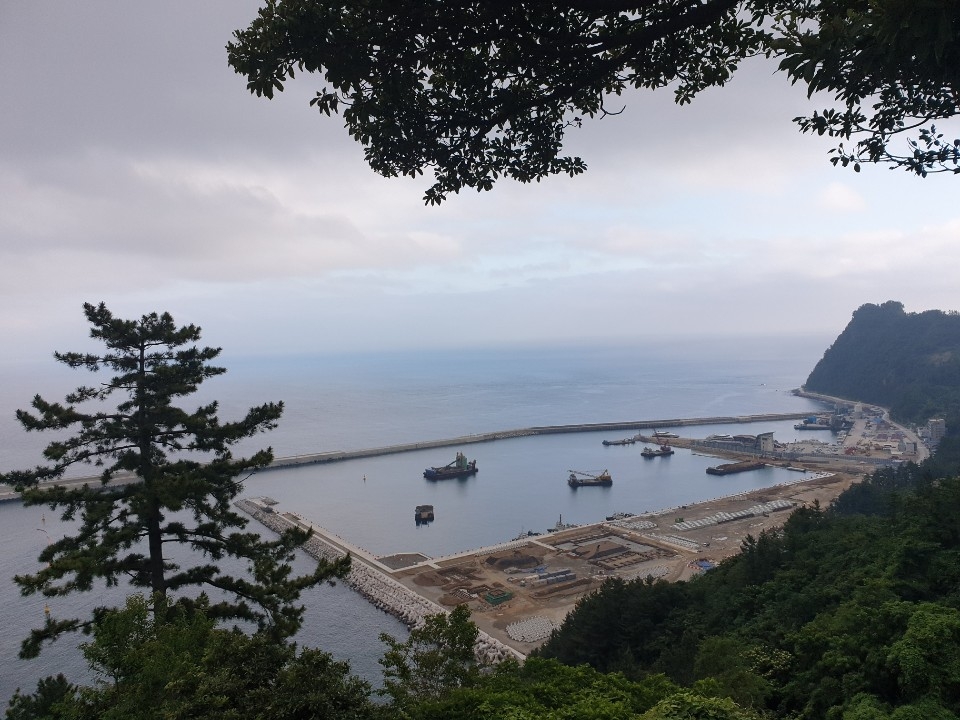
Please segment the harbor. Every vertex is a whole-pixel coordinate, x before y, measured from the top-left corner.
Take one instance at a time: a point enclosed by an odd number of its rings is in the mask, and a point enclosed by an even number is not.
[[[651,460],[629,446],[612,454],[601,448],[602,432],[624,430],[623,424],[566,425],[534,428],[475,436],[505,441],[495,452],[484,455],[482,478],[477,478],[478,463],[459,450],[447,465],[429,464],[418,485],[408,467],[420,458],[451,459],[431,450],[465,443],[461,438],[413,444],[406,451],[410,457],[391,457],[394,446],[340,454],[336,461],[297,462],[285,473],[257,473],[246,483],[253,492],[277,492],[280,502],[254,497],[241,502],[244,510],[274,530],[292,524],[314,533],[304,550],[315,560],[350,553],[355,568],[344,582],[380,609],[413,626],[425,615],[467,604],[484,635],[479,654],[492,661],[524,656],[540,645],[582,596],[612,577],[686,580],[738,552],[745,537],[778,527],[794,508],[816,502],[825,507],[863,473],[865,460],[845,454],[842,448],[864,442],[871,424],[859,419],[830,454],[773,442],[770,428],[756,435],[720,431],[699,440],[658,428],[677,428],[722,420],[736,426],[749,422],[791,422],[807,413],[648,421],[649,436],[638,431],[633,442],[680,449],[682,455]],[[535,496],[551,485],[559,490],[562,475],[551,483],[543,460],[530,460],[539,477],[519,474],[520,454],[553,458],[552,467],[591,467],[586,464],[559,464],[561,453],[609,460],[614,471],[569,471],[567,498],[559,520],[544,533],[525,531],[501,534],[502,541],[463,544],[468,537],[490,538],[501,519],[487,515],[481,523],[466,524],[481,507],[507,509],[496,498],[509,498],[510,513],[531,517],[536,510]],[[645,510],[637,502],[655,482],[660,498],[682,468],[724,466],[742,466],[747,482],[716,479],[716,497],[708,501],[677,504],[661,510]],[[335,494],[323,492],[309,499],[292,488],[317,479],[323,465],[355,467],[354,483],[339,483]],[[417,499],[407,506],[421,535],[406,535],[391,519],[402,496]],[[364,508],[369,517],[382,517],[385,523],[346,523],[334,503]],[[385,484],[378,468],[400,473],[397,479]],[[431,551],[429,545],[449,547],[451,540],[466,549]],[[457,478],[440,483],[430,481],[431,474]],[[707,493],[692,486],[686,492],[702,499]],[[584,522],[576,516],[592,515],[598,520]],[[364,458],[384,456],[377,465]],[[872,459],[889,463],[889,455]],[[290,458],[278,458],[278,468]],[[363,549],[370,542],[377,552]],[[733,462],[715,464],[719,457]]]
[[[583,595],[595,589],[608,578],[687,580],[738,552],[744,539],[781,525],[794,508],[815,503],[825,506],[857,479],[852,475],[810,471],[780,485],[637,515],[625,512],[599,522],[561,528],[544,535],[527,535],[497,544],[437,557],[398,548],[386,555],[376,555],[267,498],[246,498],[237,505],[272,530],[293,526],[313,532],[303,549],[315,559],[333,559],[349,552],[354,565],[344,582],[380,609],[414,627],[426,614],[449,611],[466,603],[481,632],[477,654],[492,663],[510,657],[522,658],[544,642]]]

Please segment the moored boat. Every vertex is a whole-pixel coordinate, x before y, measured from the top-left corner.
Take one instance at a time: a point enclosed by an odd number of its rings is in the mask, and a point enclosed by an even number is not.
[[[578,527],[578,525],[570,523],[564,523],[562,520],[562,515],[560,515],[557,523],[553,527],[547,528],[547,532],[550,533],[557,532]]]
[[[626,439],[614,440],[603,440],[602,443],[605,446],[611,446],[628,445],[633,444],[636,442],[635,438],[624,438]]]
[[[765,467],[765,463],[758,461],[747,461],[723,464],[713,467],[706,468],[706,473],[714,475],[724,475],[760,469]]]
[[[641,452],[641,456],[648,459],[652,458],[672,455],[675,451],[668,444],[663,443],[656,449],[649,447],[645,447]]]
[[[476,465],[476,460],[467,461],[466,456],[458,451],[455,460],[447,465],[440,467],[431,467],[426,469],[423,474],[424,479],[437,480],[464,477],[477,473],[478,469]]]
[[[604,470],[601,474],[594,474],[571,470],[568,480],[568,484],[572,487],[593,486],[607,486],[612,485],[612,478],[608,470]]]

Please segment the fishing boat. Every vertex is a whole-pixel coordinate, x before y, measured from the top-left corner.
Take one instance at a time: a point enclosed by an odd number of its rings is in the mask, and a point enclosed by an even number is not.
[[[608,486],[612,485],[612,478],[607,469],[599,474],[594,474],[570,470],[569,473],[568,483],[571,487],[594,486]]]
[[[440,467],[431,467],[426,469],[423,474],[423,477],[430,480],[440,480],[444,479],[466,477],[474,474],[478,472],[476,464],[476,460],[467,461],[466,456],[458,451],[455,460],[447,465]]]

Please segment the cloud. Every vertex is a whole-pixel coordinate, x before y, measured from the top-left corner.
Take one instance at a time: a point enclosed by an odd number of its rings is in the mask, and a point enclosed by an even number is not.
[[[0,91],[8,101],[0,118],[0,195],[5,199],[0,221],[0,326],[7,355],[34,344],[48,352],[65,332],[83,334],[79,304],[104,299],[128,315],[169,308],[179,320],[200,322],[225,345],[272,348],[374,348],[458,342],[481,343],[648,337],[652,322],[659,334],[840,330],[857,305],[894,298],[921,309],[953,302],[960,233],[955,204],[956,179],[916,178],[867,167],[859,175],[835,169],[827,162],[828,139],[800,135],[790,119],[811,106],[805,95],[762,61],[745,63],[728,86],[707,91],[689,107],[676,107],[670,91],[626,93],[624,114],[590,122],[566,135],[567,151],[584,156],[590,170],[580,178],[556,177],[529,185],[501,180],[491,192],[464,191],[439,207],[423,207],[428,177],[384,179],[371,172],[338,118],[322,118],[306,104],[321,78],[300,77],[273,101],[252,97],[226,63],[225,43],[257,13],[255,0],[172,1],[148,6],[105,0],[77,4],[38,0],[6,6],[0,32]]]
[[[867,203],[862,195],[849,185],[838,182],[830,182],[822,191],[819,196],[819,203],[822,208],[832,211],[844,213],[857,213],[865,211],[868,207]]]

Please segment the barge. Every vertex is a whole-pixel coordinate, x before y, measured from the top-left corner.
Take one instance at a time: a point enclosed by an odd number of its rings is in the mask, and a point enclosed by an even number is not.
[[[415,509],[415,519],[416,525],[419,525],[433,521],[435,517],[434,514],[434,509],[433,505],[418,505]]]
[[[440,467],[431,467],[426,469],[423,474],[423,477],[430,480],[437,480],[466,477],[477,473],[478,469],[476,465],[476,460],[467,461],[466,457],[462,452],[457,452],[455,460],[447,465]]]
[[[748,461],[724,464],[706,468],[706,473],[713,475],[724,475],[760,469],[767,465],[759,461]]]
[[[585,486],[608,486],[612,485],[612,478],[608,470],[604,470],[601,474],[593,474],[571,470],[568,480],[568,484],[573,488]]]
[[[656,449],[649,447],[645,447],[641,452],[641,456],[648,459],[658,457],[668,456],[674,454],[673,448],[666,444],[662,444]]]

